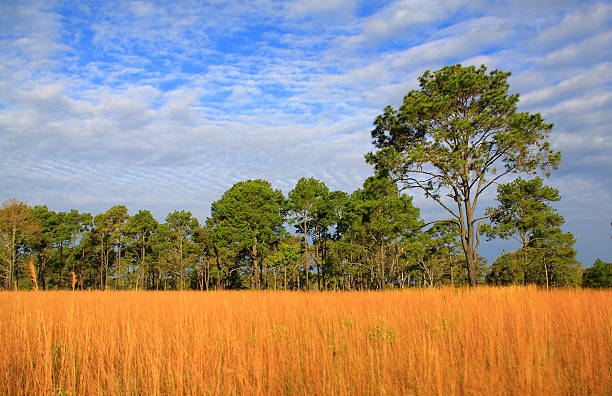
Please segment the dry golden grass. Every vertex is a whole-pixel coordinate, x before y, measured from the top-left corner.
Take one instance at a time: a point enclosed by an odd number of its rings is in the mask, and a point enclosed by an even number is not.
[[[143,395],[166,394],[369,394],[546,394],[597,395],[612,394],[612,291],[557,290],[548,293],[534,288],[482,288],[406,291],[325,293],[261,292],[0,292],[0,338],[2,342],[0,362],[0,393],[5,394],[139,394]]]

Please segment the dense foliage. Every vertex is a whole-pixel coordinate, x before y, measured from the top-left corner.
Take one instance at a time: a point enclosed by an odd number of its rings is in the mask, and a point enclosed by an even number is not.
[[[264,180],[251,180],[237,183],[212,205],[211,216],[201,223],[187,211],[173,211],[161,224],[145,209],[131,216],[125,206],[115,206],[95,216],[77,211],[55,212],[44,206],[31,206],[15,200],[7,201],[0,210],[1,253],[5,289],[17,288],[64,289],[73,287],[87,289],[213,289],[334,290],[379,289],[469,284],[466,262],[460,246],[456,222],[450,221],[425,225],[410,197],[400,193],[397,185],[386,177],[369,177],[362,187],[351,194],[329,190],[322,181],[302,178],[287,198]],[[541,180],[519,180],[499,187],[500,208],[489,208],[496,213],[484,230],[489,237],[515,238],[525,243],[516,251],[502,254],[487,270],[485,261],[479,256],[475,266],[477,283],[536,285],[558,287],[580,285],[581,265],[575,259],[574,238],[557,227],[564,221],[537,193],[543,189],[558,198],[558,191],[542,185]],[[585,286],[609,288],[609,264],[599,263],[585,272]],[[525,190],[525,186],[538,187]]]
[[[584,271],[583,278],[583,286],[593,288],[612,288],[612,263],[607,262],[597,259],[592,267],[588,268]]]

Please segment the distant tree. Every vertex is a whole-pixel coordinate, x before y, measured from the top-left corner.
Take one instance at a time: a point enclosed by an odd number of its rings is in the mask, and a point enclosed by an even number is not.
[[[99,244],[100,259],[101,267],[100,276],[101,274],[100,288],[108,289],[108,276],[109,262],[112,254],[115,258],[117,270],[117,278],[115,284],[117,287],[117,279],[120,287],[122,286],[121,281],[121,258],[123,237],[129,216],[127,209],[124,205],[117,205],[110,208],[107,212],[99,214],[94,218],[94,222],[95,226],[94,231]]]
[[[79,227],[78,231],[78,235],[73,242],[72,256],[73,262],[73,273],[75,269],[74,265],[76,261],[80,263],[79,269],[80,287],[83,288],[83,280],[84,272],[86,268],[85,263],[85,256],[84,251],[78,252],[77,246],[81,245],[81,241],[82,242],[88,237],[93,226],[93,216],[89,213],[80,213],[78,216]]]
[[[208,290],[211,285],[212,278],[216,278],[216,289],[221,289],[221,282],[223,275],[223,269],[215,254],[214,243],[211,237],[211,233],[206,225],[197,228],[192,236],[192,242],[194,245],[194,251],[196,255],[196,265],[194,269],[194,273],[191,279],[193,284],[195,282],[197,288],[201,290]]]
[[[544,239],[550,236],[553,229],[563,224],[564,220],[549,203],[559,201],[560,197],[558,190],[544,185],[542,179],[538,177],[531,180],[517,179],[511,183],[499,185],[497,189],[498,193],[497,198],[499,206],[487,208],[486,212],[490,219],[490,223],[483,226],[482,231],[490,239],[496,237],[504,239],[513,238],[522,245],[518,256],[522,261],[519,268],[523,268],[523,276],[522,285],[527,282],[527,270],[530,264],[529,259],[534,259],[535,255],[529,250],[538,246],[538,239]],[[504,259],[506,263],[509,256]]]
[[[125,229],[129,220],[129,216],[127,208],[123,205],[117,205],[109,209],[106,213],[107,223],[110,227],[111,233],[111,240],[116,247],[115,259],[116,269],[116,275],[115,286],[116,288],[118,282],[118,288],[123,288],[123,274],[121,262],[122,255],[123,241],[125,234]]]
[[[593,265],[593,266],[584,270],[583,275],[582,283],[583,287],[596,288],[612,288],[612,263],[604,262],[598,258]]]
[[[438,222],[424,232],[420,232],[404,244],[405,255],[412,267],[414,274],[422,272],[424,278],[423,284],[429,286],[435,286],[443,282],[452,286],[465,284],[464,276],[467,275],[464,263],[465,260],[457,256],[457,225],[453,222]],[[479,271],[481,267],[477,265]],[[481,277],[476,277],[480,281]]]
[[[525,256],[525,252],[521,249],[511,252],[505,252],[494,261],[488,271],[486,277],[486,283],[494,285],[524,285],[528,282],[529,276],[529,268]]]
[[[68,273],[62,273],[66,265],[65,258],[72,259],[71,251],[73,248],[82,231],[86,230],[88,227],[85,223],[89,220],[90,214],[81,215],[77,210],[73,209],[69,212],[58,212],[54,214],[55,219],[53,227],[53,241],[58,254],[56,262],[57,287],[61,287],[70,285],[72,279]],[[72,260],[72,272],[75,272],[74,260]],[[64,254],[67,248],[69,254]]]
[[[174,277],[170,277],[175,274],[172,270],[176,265],[176,242],[172,234],[168,223],[162,223],[157,226],[155,231],[151,236],[150,242],[151,246],[151,253],[150,257],[152,265],[152,278],[153,287],[157,290],[161,289],[166,290],[168,287],[169,280],[172,284],[176,284]]]
[[[147,249],[150,249],[150,238],[152,233],[156,230],[158,223],[148,210],[141,210],[129,219],[126,228],[126,232],[132,239],[137,247],[135,253],[139,263],[139,279],[143,289],[145,288],[146,272],[147,267],[146,258]]]
[[[58,219],[56,213],[49,210],[45,204],[44,206],[34,206],[32,209],[32,215],[38,223],[40,228],[39,232],[32,238],[30,245],[31,250],[36,256],[36,269],[38,282],[42,290],[47,290],[47,265],[51,257],[51,253],[54,247],[55,233]]]
[[[191,212],[187,211],[175,211],[166,216],[166,222],[168,223],[170,232],[177,246],[178,270],[180,282],[179,286],[182,291],[184,287],[184,282],[185,268],[184,264],[185,252],[185,248],[193,234],[195,233],[199,226],[198,220],[192,216]]]
[[[5,289],[9,289],[13,288],[17,281],[17,268],[19,257],[23,251],[27,240],[40,231],[40,226],[30,207],[27,203],[14,199],[10,199],[2,204],[0,211],[0,255],[1,263],[0,268],[4,273]]]
[[[488,283],[500,285],[521,284],[535,284],[546,287],[575,287],[581,284],[582,267],[575,257],[577,253],[573,247],[575,240],[571,233],[563,233],[560,228],[556,227],[540,232],[530,245],[512,252],[503,254],[491,265],[486,279]]]
[[[263,260],[264,267],[274,270],[274,290],[277,290],[277,279],[278,275],[281,275],[283,283],[283,290],[287,290],[288,284],[288,273],[290,279],[294,276],[298,276],[296,264],[299,260],[303,250],[303,246],[300,246],[299,240],[295,241],[297,237],[286,236],[278,245],[274,252]]]
[[[101,268],[98,263],[96,256],[96,249],[99,245],[96,232],[92,229],[86,230],[88,231],[83,232],[73,252],[74,258],[79,262],[81,286],[83,288],[95,288],[99,285],[96,279],[100,279],[99,274]],[[90,218],[89,222],[92,223],[91,214],[86,213]]]
[[[251,287],[255,289],[263,288],[263,260],[272,247],[278,242],[285,231],[283,227],[284,220],[283,213],[285,201],[281,191],[272,189],[269,182],[262,180],[250,180],[236,183],[224,193],[220,200],[213,203],[211,209],[211,224],[215,240],[230,248],[236,256],[241,256],[250,264],[251,276]]]
[[[582,270],[582,266],[576,259],[576,251],[573,246],[575,242],[574,236],[570,233],[565,233],[558,227],[542,230],[536,237],[532,243],[531,252],[538,260],[540,264],[536,267],[538,271],[534,271],[537,277],[535,283],[543,286],[545,285],[547,289],[551,286],[556,287],[576,287],[581,284]]]
[[[519,178],[510,183],[499,185],[497,189],[498,193],[497,198],[499,205],[494,208],[487,208],[487,213],[490,218],[490,223],[483,226],[482,231],[490,237],[500,237],[504,239],[514,238],[522,247],[526,247],[533,242],[537,234],[546,229],[560,226],[564,221],[563,217],[559,215],[549,203],[560,201],[560,196],[558,190],[544,185],[541,178],[537,177],[531,180],[526,180]]]
[[[332,281],[332,276],[336,269],[336,264],[330,254],[332,247],[335,242],[339,241],[342,235],[342,227],[340,226],[342,211],[346,204],[349,198],[345,192],[339,191],[332,191],[320,198],[316,204],[314,212],[314,220],[312,224],[313,238],[317,271],[317,281],[319,290],[328,288],[328,283]]]
[[[434,72],[426,71],[419,79],[420,90],[410,91],[404,98],[403,104],[396,110],[389,106],[376,119],[372,137],[379,152],[366,154],[366,160],[375,167],[379,174],[389,174],[408,188],[418,188],[445,209],[459,226],[461,246],[464,252],[471,286],[477,285],[476,264],[480,230],[483,219],[476,216],[477,204],[485,190],[507,174],[521,172],[533,172],[539,168],[547,172],[557,167],[560,161],[560,153],[551,151],[547,138],[553,126],[545,123],[540,114],[517,112],[518,94],[508,94],[508,73],[497,70],[488,73],[484,65],[479,68],[456,65],[446,67]]]
[[[294,225],[298,233],[303,235],[304,254],[303,259],[305,268],[304,269],[306,280],[305,288],[307,289],[309,284],[308,276],[310,271],[309,268],[312,258],[309,248],[308,235],[314,233],[316,209],[320,202],[329,192],[328,187],[322,182],[312,178],[301,178],[294,189],[288,193],[287,206],[290,218],[289,219],[290,224]]]
[[[382,289],[386,286],[388,279],[387,267],[389,262],[395,263],[397,256],[394,246],[400,239],[408,237],[423,226],[419,218],[419,209],[414,207],[412,203],[412,197],[400,194],[396,184],[388,178],[377,176],[366,179],[362,188],[355,191],[346,204],[343,215],[347,237],[363,247],[364,259],[369,266],[369,271],[375,286]]]

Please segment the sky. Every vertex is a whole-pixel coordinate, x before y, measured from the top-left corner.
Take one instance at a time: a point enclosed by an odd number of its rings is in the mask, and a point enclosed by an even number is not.
[[[418,87],[417,78],[426,70],[436,70],[448,64],[480,65],[511,72],[509,91],[520,94],[519,111],[540,112],[546,121],[556,124],[549,138],[553,148],[562,152],[563,162],[545,183],[558,189],[563,199],[554,205],[566,221],[564,230],[574,233],[579,260],[588,268],[597,257],[612,262],[612,4],[606,2],[550,0],[466,1],[455,0],[365,1],[348,0],[131,2],[127,1],[73,2],[2,0],[0,8],[0,201],[14,198],[58,210],[76,209],[97,214],[117,204],[125,204],[132,215],[145,208],[161,221],[173,210],[189,210],[202,221],[210,214],[210,205],[237,181],[262,178],[287,194],[301,177],[316,177],[333,189],[354,192],[373,171],[363,156],[374,149],[370,134],[373,121],[386,105],[399,106],[407,92]],[[442,209],[415,191],[408,191],[426,221],[447,218]],[[514,242],[485,241],[479,251],[492,262],[499,253],[519,248]],[[481,211],[494,203],[494,189],[479,203]]]

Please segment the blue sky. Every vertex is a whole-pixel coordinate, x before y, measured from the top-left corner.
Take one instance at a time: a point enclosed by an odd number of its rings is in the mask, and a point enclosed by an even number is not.
[[[236,181],[262,177],[287,193],[301,177],[315,176],[331,188],[353,192],[372,171],[362,158],[369,151],[372,122],[386,105],[398,106],[426,69],[434,70],[451,63],[483,65],[512,72],[511,91],[521,93],[520,110],[541,113],[547,121],[555,124],[550,140],[554,148],[563,152],[563,164],[546,182],[560,190],[563,200],[555,206],[566,219],[565,230],[575,233],[579,260],[589,267],[597,256],[612,262],[612,88],[612,5],[604,2],[550,0],[536,1],[355,1],[345,0],[166,2],[129,1],[69,2],[4,0],[0,6],[0,199],[5,200],[13,197],[56,210],[75,209],[98,213],[116,204],[126,204],[132,213],[148,208],[160,220],[175,209],[191,210],[201,221],[209,214],[210,204]],[[416,193],[415,200],[426,220],[445,217],[439,208]],[[480,249],[490,261],[503,249],[517,248],[513,243],[489,242]],[[492,203],[493,189],[481,204],[481,209]]]

